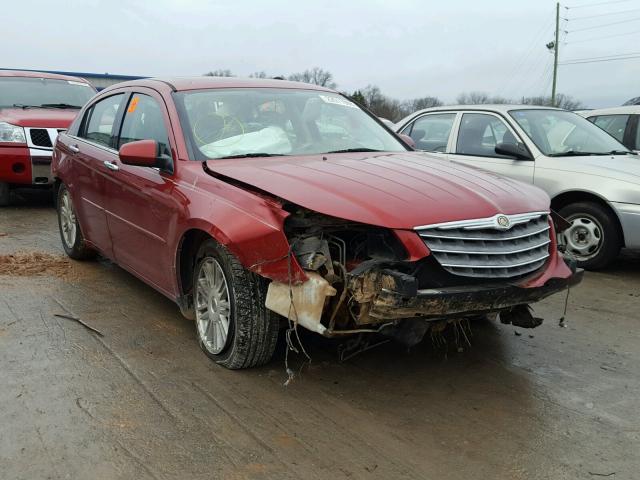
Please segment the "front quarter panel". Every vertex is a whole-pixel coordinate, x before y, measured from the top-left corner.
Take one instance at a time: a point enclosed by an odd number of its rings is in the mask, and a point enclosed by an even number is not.
[[[283,282],[291,281],[297,283],[305,280],[306,276],[294,257],[289,255],[289,244],[284,232],[284,221],[288,214],[280,208],[280,204],[276,201],[248,191],[205,173],[200,162],[183,162],[181,170],[181,179],[178,183],[176,194],[184,198],[185,206],[184,215],[179,224],[180,234],[176,236],[176,241],[172,248],[177,252],[183,235],[192,228],[204,231],[230,250],[244,267],[264,277]]]

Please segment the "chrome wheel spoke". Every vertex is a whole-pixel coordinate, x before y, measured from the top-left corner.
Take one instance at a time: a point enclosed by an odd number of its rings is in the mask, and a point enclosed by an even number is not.
[[[219,336],[220,345],[223,346],[225,345],[227,339],[228,329],[228,323],[226,323],[226,326],[222,321],[218,321],[217,324],[219,331],[220,335]]]

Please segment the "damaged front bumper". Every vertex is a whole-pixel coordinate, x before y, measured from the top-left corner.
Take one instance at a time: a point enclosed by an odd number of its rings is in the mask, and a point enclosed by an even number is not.
[[[377,332],[382,328],[404,320],[415,319],[430,321],[467,318],[492,313],[502,313],[504,322],[533,327],[537,325],[526,306],[581,283],[584,271],[575,267],[575,262],[569,267],[558,255],[557,264],[564,275],[554,277],[549,270],[533,281],[518,284],[505,282],[418,289],[416,277],[387,269],[376,269],[349,276],[346,289],[340,295],[322,276],[310,271],[308,280],[296,285],[274,282],[269,285],[265,303],[267,308],[310,330],[327,337],[366,332]],[[347,321],[336,321],[337,312],[346,313]]]
[[[429,319],[442,319],[458,317],[472,316],[505,310],[520,305],[535,303],[551,295],[576,285],[582,281],[584,270],[578,269],[569,278],[551,278],[542,286],[525,288],[514,285],[477,285],[465,287],[451,287],[435,289],[426,289],[418,290],[415,296],[408,296],[383,288],[372,300],[368,315],[373,319],[380,321],[418,317]]]

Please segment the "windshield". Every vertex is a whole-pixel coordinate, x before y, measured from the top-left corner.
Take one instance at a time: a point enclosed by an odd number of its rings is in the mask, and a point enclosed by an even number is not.
[[[614,152],[628,152],[627,148],[610,135],[582,117],[572,112],[559,110],[539,109],[528,109],[524,110],[511,110],[510,114],[545,156],[594,155],[602,155]]]
[[[182,111],[184,135],[191,140],[197,159],[216,159],[232,157],[317,154],[348,151],[379,151],[396,152],[408,150],[396,138],[354,103],[342,96],[329,92],[308,90],[261,88],[244,88],[240,89],[213,89],[176,93],[178,108]]]
[[[0,77],[0,108],[16,106],[22,107],[63,106],[81,108],[96,92],[89,84],[75,81],[26,77]]]

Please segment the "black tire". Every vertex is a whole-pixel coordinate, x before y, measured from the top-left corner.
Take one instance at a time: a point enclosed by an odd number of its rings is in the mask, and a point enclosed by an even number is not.
[[[271,359],[275,350],[279,327],[279,317],[264,306],[267,283],[264,279],[245,269],[234,256],[215,240],[207,240],[202,245],[197,254],[193,280],[194,307],[196,311],[196,333],[200,347],[207,356],[217,363],[229,369],[241,369],[254,367],[265,364]],[[198,327],[199,317],[196,291],[202,267],[207,259],[214,259],[224,272],[228,290],[230,309],[228,331],[224,348],[218,353],[213,353],[207,347]]]
[[[9,184],[4,182],[0,182],[0,206],[8,206],[10,201],[10,191]]]
[[[596,270],[604,268],[611,264],[618,256],[622,245],[622,239],[617,220],[612,213],[598,203],[585,201],[587,202],[578,202],[570,204],[560,209],[559,214],[566,219],[570,221],[582,218],[588,222],[593,220],[601,233],[600,242],[598,249],[587,255],[581,256],[576,256],[578,267],[590,270]],[[570,249],[566,248],[568,253],[572,253]],[[568,231],[564,231],[562,235]]]
[[[56,205],[59,229],[61,241],[66,254],[71,258],[77,260],[83,260],[95,258],[97,254],[95,250],[87,246],[82,233],[69,192],[65,185],[61,184],[57,192]],[[73,241],[69,242],[65,237],[63,230],[63,214],[61,210],[65,210],[63,197],[68,194],[68,203],[74,216],[75,228],[75,234],[73,237]]]

